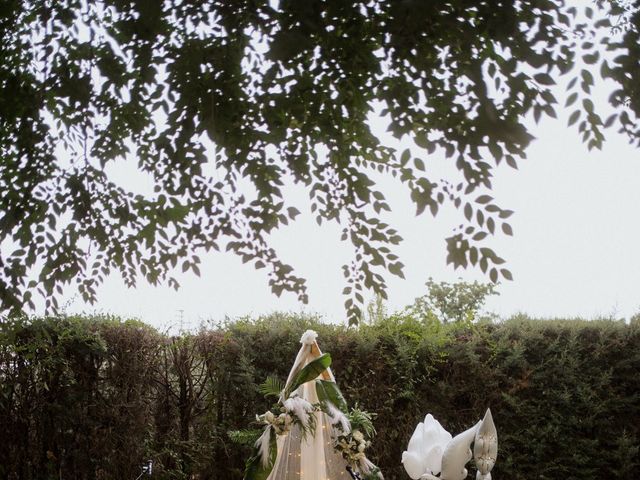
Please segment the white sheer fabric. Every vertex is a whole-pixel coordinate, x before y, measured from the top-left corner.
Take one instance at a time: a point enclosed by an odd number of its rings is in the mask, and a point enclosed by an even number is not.
[[[346,470],[347,462],[333,449],[332,428],[328,416],[322,412],[315,412],[316,420],[315,436],[308,435],[304,439],[301,430],[298,426],[294,426],[289,433],[278,437],[277,442],[277,455],[273,469],[267,480],[346,480],[351,478]],[[315,340],[315,335],[310,335],[308,331],[302,338],[302,346],[297,356],[287,381],[287,386],[291,383],[297,372],[311,360],[322,355]],[[300,387],[297,393],[311,403],[317,403],[318,399],[314,382],[308,382]],[[328,369],[320,378],[327,380],[335,381],[332,372]]]

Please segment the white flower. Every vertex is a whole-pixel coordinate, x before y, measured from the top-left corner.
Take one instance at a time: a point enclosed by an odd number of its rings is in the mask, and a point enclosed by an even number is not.
[[[275,416],[271,411],[267,411],[264,416],[266,421],[271,424],[272,423],[274,423],[275,417]]]
[[[364,443],[360,443],[358,446],[358,451],[360,452],[364,452],[364,451],[366,447],[366,445]]]
[[[279,416],[274,419],[274,423],[272,425],[274,426],[275,430],[278,435],[282,435],[286,433],[290,430],[292,419],[289,415],[285,413],[281,413]]]
[[[352,435],[355,440],[359,442],[363,440],[364,440],[364,435],[358,430],[354,430]]]
[[[306,330],[300,339],[300,343],[304,345],[312,345],[316,340],[318,335],[315,331],[311,330]]]

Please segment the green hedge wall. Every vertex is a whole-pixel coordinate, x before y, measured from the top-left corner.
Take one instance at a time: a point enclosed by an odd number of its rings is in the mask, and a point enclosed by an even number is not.
[[[479,419],[487,406],[492,408],[500,438],[499,457],[494,473],[494,479],[632,479],[640,465],[640,325],[608,321],[514,319],[496,324],[442,326],[422,323],[411,318],[392,317],[356,330],[289,315],[274,315],[267,318],[234,322],[180,337],[166,336],[139,322],[105,318],[64,317],[5,322],[0,325],[0,435],[4,440],[0,449],[0,479],[134,479],[147,458],[154,458],[156,479],[240,479],[246,451],[230,442],[226,431],[245,427],[270,405],[256,390],[267,375],[277,375],[284,379],[299,347],[299,337],[306,328],[317,329],[322,350],[332,353],[334,373],[348,401],[378,414],[375,423],[378,432],[371,455],[389,480],[408,479],[399,462],[414,427],[429,411],[455,434]]]

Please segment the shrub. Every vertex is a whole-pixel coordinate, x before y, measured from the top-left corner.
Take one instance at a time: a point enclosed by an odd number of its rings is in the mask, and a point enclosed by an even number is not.
[[[155,459],[155,478],[241,479],[246,451],[231,443],[227,431],[243,428],[271,403],[260,394],[257,386],[269,375],[285,379],[297,350],[300,334],[307,328],[317,329],[322,350],[332,353],[334,373],[348,401],[378,413],[374,423],[378,433],[371,455],[389,480],[407,479],[399,460],[415,425],[430,411],[454,434],[478,420],[488,406],[493,410],[500,438],[499,460],[494,470],[494,478],[585,479],[607,478],[630,479],[637,468],[640,439],[640,325],[614,321],[534,320],[522,317],[495,324],[452,323],[445,325],[400,315],[382,318],[357,330],[323,323],[312,317],[278,314],[256,319],[243,319],[179,337],[168,337],[143,324],[106,317],[72,317],[17,320],[0,324],[0,428],[6,440],[0,452],[0,478],[43,479],[78,478],[123,479],[136,477],[145,459]]]

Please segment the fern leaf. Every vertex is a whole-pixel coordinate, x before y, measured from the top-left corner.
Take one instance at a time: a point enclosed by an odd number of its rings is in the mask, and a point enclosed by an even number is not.
[[[244,429],[240,430],[228,431],[227,434],[232,442],[240,445],[253,446],[263,431],[259,430],[253,429]]]
[[[269,376],[271,377],[267,377],[266,381],[259,386],[259,391],[266,397],[273,396],[278,398],[284,388],[283,384],[278,378]]]

